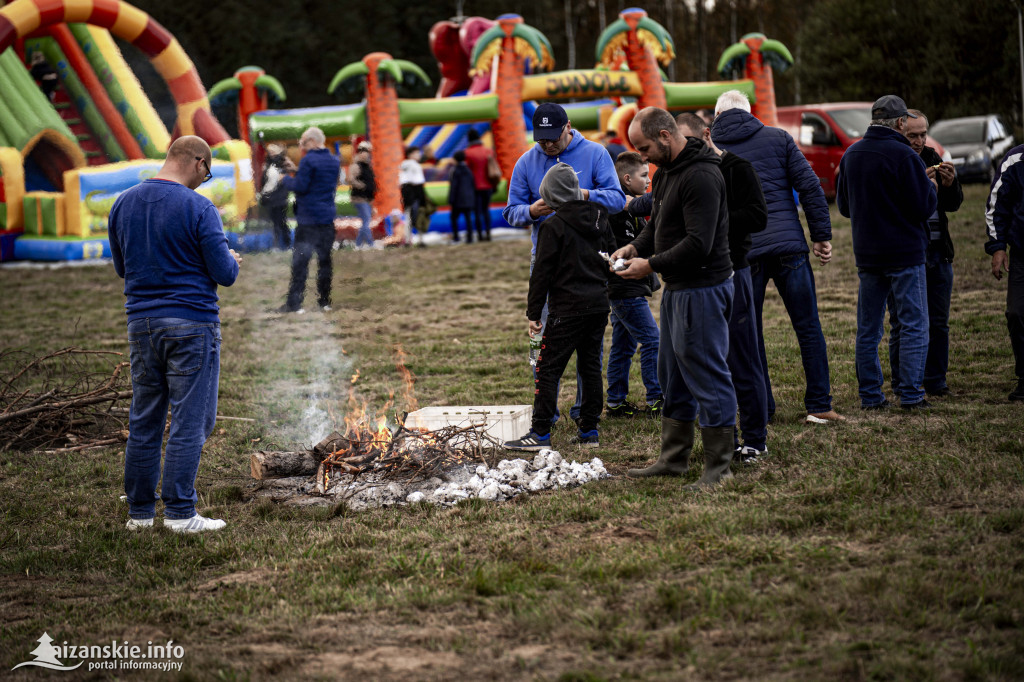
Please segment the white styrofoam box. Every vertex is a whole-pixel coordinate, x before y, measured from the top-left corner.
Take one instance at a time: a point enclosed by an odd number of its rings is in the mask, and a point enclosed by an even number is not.
[[[468,427],[474,425],[486,424],[486,433],[501,442],[518,439],[530,431],[532,418],[532,405],[506,405],[504,406],[439,406],[425,407],[408,414],[405,423],[407,427],[424,429],[432,431],[448,426]]]

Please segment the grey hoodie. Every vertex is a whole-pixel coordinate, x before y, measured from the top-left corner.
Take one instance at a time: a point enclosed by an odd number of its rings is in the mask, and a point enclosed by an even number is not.
[[[569,201],[579,200],[583,198],[575,170],[570,165],[560,162],[550,168],[544,176],[539,189],[541,197],[549,207],[556,211]]]

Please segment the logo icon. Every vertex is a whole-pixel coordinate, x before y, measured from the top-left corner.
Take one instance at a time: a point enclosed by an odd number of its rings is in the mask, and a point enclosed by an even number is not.
[[[36,666],[54,670],[73,670],[81,666],[84,661],[80,661],[76,666],[64,666],[57,657],[59,651],[51,645],[52,639],[45,631],[42,636],[38,639],[39,645],[36,649],[30,652],[37,660],[24,662],[15,666],[12,670],[25,666]]]
[[[546,117],[542,117],[541,121],[541,125],[549,125],[549,119]]]

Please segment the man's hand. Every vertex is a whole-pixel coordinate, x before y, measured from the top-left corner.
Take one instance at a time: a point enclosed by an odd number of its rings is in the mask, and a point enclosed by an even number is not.
[[[238,265],[242,265],[241,264],[243,260],[242,256],[233,249],[229,249],[230,253],[235,260]]]
[[[543,199],[539,199],[531,205],[529,211],[530,216],[534,219],[554,213],[553,209],[547,205]]]
[[[614,273],[625,279],[632,279],[630,280],[643,279],[653,272],[653,270],[650,265],[648,259],[638,258],[632,258],[626,262],[627,268],[623,270]]]
[[[937,170],[939,179],[943,187],[948,187],[952,185],[955,179],[956,175],[954,166],[949,162],[942,162]]]
[[[832,255],[832,249],[830,241],[823,241],[821,242],[814,242],[812,247],[814,255],[818,258],[822,266],[826,265],[831,261]]]
[[[1008,262],[1008,258],[1006,250],[1001,250],[995,252],[992,256],[991,266],[992,274],[997,280],[1001,280],[1004,272],[1009,272]]]
[[[534,336],[540,333],[543,329],[543,324],[540,320],[535,321],[531,320],[528,327],[528,333],[530,336]]]
[[[632,244],[628,244],[625,246],[620,248],[610,255],[613,261],[620,259],[628,259],[635,258],[638,254],[636,249]]]
[[[584,200],[589,200],[590,193],[590,189],[581,188],[582,198]]]

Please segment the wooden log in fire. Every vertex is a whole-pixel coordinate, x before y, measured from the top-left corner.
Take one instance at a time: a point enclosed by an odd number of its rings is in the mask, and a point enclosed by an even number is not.
[[[293,452],[275,451],[258,451],[251,454],[250,465],[252,478],[261,480],[266,479],[313,475],[317,472],[322,458],[310,451]]]

